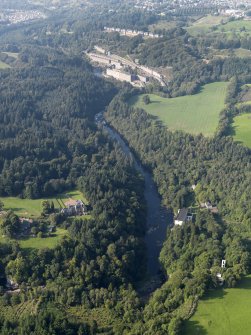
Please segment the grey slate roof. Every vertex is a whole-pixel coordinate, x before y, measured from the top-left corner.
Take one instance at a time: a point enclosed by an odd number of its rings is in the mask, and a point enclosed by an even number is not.
[[[184,208],[180,209],[180,210],[177,216],[176,220],[181,221],[185,221],[187,217],[188,211],[188,209],[187,208]]]

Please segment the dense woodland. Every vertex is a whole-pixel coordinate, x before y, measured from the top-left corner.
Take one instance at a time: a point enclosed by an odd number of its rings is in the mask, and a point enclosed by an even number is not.
[[[113,86],[94,76],[89,65],[80,58],[67,57],[61,52],[31,48],[23,50],[19,56],[21,67],[1,72],[1,96],[0,100],[1,128],[1,175],[0,180],[1,196],[10,195],[31,198],[37,198],[59,193],[74,186],[83,191],[93,207],[91,220],[80,219],[73,222],[64,222],[69,234],[56,249],[24,253],[16,242],[1,244],[1,282],[9,277],[21,286],[21,294],[15,297],[5,293],[1,299],[2,304],[14,306],[33,297],[37,303],[38,315],[18,320],[0,320],[1,334],[30,334],[31,329],[37,334],[78,334],[95,334],[97,330],[95,325],[79,324],[75,319],[71,320],[56,308],[46,308],[48,300],[64,307],[78,305],[87,308],[103,306],[107,300],[112,308],[120,300],[120,296],[130,299],[130,285],[140,279],[145,272],[145,249],[143,241],[145,216],[144,203],[141,199],[144,185],[142,179],[135,171],[130,160],[97,128],[93,117],[107,105],[117,91]],[[10,235],[17,229],[17,217],[9,211],[3,222],[10,231],[4,231]],[[46,291],[40,288],[47,286]]]
[[[91,219],[56,219],[56,224],[67,229],[68,234],[55,249],[23,251],[17,241],[0,243],[0,307],[11,311],[11,316],[0,317],[0,333],[21,335],[62,334],[82,334],[175,335],[179,333],[182,321],[191,315],[199,298],[208,290],[219,286],[216,277],[222,258],[228,258],[228,267],[224,271],[225,285],[232,288],[243,275],[250,273],[250,233],[251,215],[250,150],[239,145],[224,136],[229,130],[231,119],[238,112],[234,106],[242,85],[250,80],[250,59],[241,59],[233,57],[205,62],[204,55],[208,47],[223,48],[241,47],[249,49],[249,39],[236,41],[212,40],[203,37],[193,38],[182,28],[160,31],[165,37],[158,40],[144,40],[140,37],[129,38],[103,32],[103,27],[109,25],[147,30],[149,25],[157,21],[157,16],[121,8],[114,0],[96,13],[93,8],[81,11],[61,12],[45,21],[18,27],[1,26],[0,60],[10,65],[12,69],[0,70],[0,195],[34,199],[54,195],[76,187],[85,194],[93,209]],[[127,85],[115,85],[93,75],[91,66],[84,58],[82,52],[101,42],[115,52],[131,55],[142,63],[152,67],[173,66],[173,78],[168,88],[163,90],[162,95],[174,96],[197,92],[201,84],[217,80],[230,80],[227,107],[222,113],[218,131],[213,139],[176,132],[170,132],[142,110],[131,109],[125,101],[136,92],[130,90]],[[160,257],[164,283],[148,300],[136,291],[146,274],[145,226],[146,210],[143,197],[144,187],[143,179],[135,170],[132,162],[116,144],[112,143],[104,132],[95,125],[95,115],[109,106],[105,117],[124,137],[138,158],[153,176],[164,204],[173,211],[200,201],[210,201],[219,208],[219,216],[205,210],[198,212],[194,222],[173,230],[169,229]],[[9,211],[3,221],[5,235],[14,236],[19,223],[15,214]],[[20,294],[5,293],[6,278],[12,278],[20,287]],[[31,303],[33,307],[13,319],[13,311]],[[110,325],[102,326],[104,310]],[[17,59],[3,52],[19,53]],[[39,222],[48,224],[44,216]],[[70,308],[75,308],[79,313],[73,314]],[[148,91],[161,89],[151,86]],[[115,11],[108,11],[112,4]],[[195,193],[190,187],[196,185]]]
[[[165,335],[168,330],[172,334],[178,333],[182,319],[187,318],[192,307],[196,305],[196,300],[203,295],[207,288],[217,285],[215,277],[220,265],[220,260],[225,257],[229,258],[228,268],[224,274],[225,285],[233,287],[242,275],[249,273],[250,265],[250,246],[247,238],[250,234],[251,213],[250,208],[250,150],[235,143],[231,139],[219,135],[212,139],[205,138],[201,135],[194,136],[180,132],[170,132],[157,121],[142,110],[130,107],[125,101],[136,91],[128,91],[118,95],[111,103],[106,114],[107,120],[121,133],[140,160],[152,173],[164,203],[175,212],[180,208],[207,201],[217,205],[220,214],[210,214],[207,210],[196,213],[196,222],[169,231],[161,253],[160,259],[167,277],[170,277],[160,290],[156,291],[143,313],[146,324],[143,333],[138,330],[143,327],[140,321],[131,334],[150,334],[154,332]],[[194,192],[190,186],[197,185]],[[235,85],[232,81],[230,88]]]

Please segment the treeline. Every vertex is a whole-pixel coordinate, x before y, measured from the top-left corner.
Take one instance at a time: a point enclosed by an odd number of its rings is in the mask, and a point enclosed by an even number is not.
[[[80,58],[68,58],[59,53],[30,48],[20,53],[20,60],[27,66],[24,68],[1,72],[0,76],[2,81],[0,103],[0,138],[1,142],[0,157],[0,195],[5,196],[10,195],[31,198],[37,198],[58,193],[76,184],[77,179],[83,172],[82,166],[96,153],[91,144],[95,140],[96,151],[103,140],[101,133],[95,138],[93,121],[95,114],[101,110],[110,100],[116,91],[111,85],[93,76],[88,65]]]
[[[202,84],[204,84],[215,81],[228,80],[235,76],[245,77],[250,75],[251,62],[249,58],[238,58],[214,59],[209,62],[205,62],[201,55],[201,51],[193,42],[185,32],[181,29],[175,29],[172,36],[170,31],[169,36],[164,38],[145,43],[141,49],[138,57],[141,63],[151,67],[158,67],[173,66],[173,78],[169,85],[169,89],[171,96],[190,94],[196,93]]]
[[[198,184],[197,195],[200,200],[211,200],[212,203],[216,203],[221,213],[230,217],[235,220],[240,222],[244,220],[246,223],[250,222],[250,214],[246,202],[249,197],[250,191],[248,190],[249,176],[248,172],[250,161],[250,154],[249,150],[235,143],[229,138],[216,138],[212,139],[204,138],[202,135],[196,136],[179,132],[170,132],[142,110],[132,108],[127,105],[124,98],[120,96],[115,98],[110,105],[107,115],[108,119],[126,139],[139,156],[140,160],[152,171],[160,192],[166,205],[176,209],[180,208],[188,204],[193,193],[190,186]]]
[[[235,36],[233,37],[226,38],[226,34],[217,32],[216,34],[211,33],[210,35],[204,36],[199,36],[196,38],[191,38],[191,42],[196,45],[197,45],[199,49],[205,51],[207,47],[208,48],[211,47],[215,49],[221,50],[226,49],[236,49],[241,48],[249,50],[251,50],[251,38],[250,38],[247,33],[245,36],[235,34]],[[243,31],[244,33],[245,31],[245,27]]]

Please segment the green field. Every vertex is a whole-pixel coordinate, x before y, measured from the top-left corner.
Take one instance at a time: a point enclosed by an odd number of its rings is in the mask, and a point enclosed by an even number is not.
[[[246,33],[250,34],[251,32],[251,21],[241,20],[237,20],[233,21],[230,21],[225,24],[221,25],[217,27],[217,30],[222,31],[223,28],[223,31],[227,32],[242,33],[242,34]]]
[[[215,26],[221,25],[222,22],[226,22],[226,17],[220,16],[216,16],[208,15],[196,21],[190,26],[186,28],[188,32],[192,35],[204,34],[210,32],[212,27],[217,27]]]
[[[11,67],[7,64],[1,61],[0,62],[0,69],[4,69],[9,68]]]
[[[30,237],[22,239],[14,240],[17,241],[22,249],[28,251],[36,249],[37,250],[47,248],[51,249],[56,247],[57,244],[61,241],[63,237],[68,235],[68,234],[67,230],[61,228],[57,228],[55,233],[54,231],[51,236],[41,238],[37,237]],[[11,241],[11,240],[3,236],[0,237],[0,242],[2,243],[6,242]]]
[[[36,238],[30,237],[32,238],[23,239],[18,241],[22,249],[29,249],[27,250],[34,249],[42,249],[47,248],[51,249],[55,247],[61,240],[64,236],[67,236],[67,232],[66,230],[61,228],[57,228],[55,233],[52,234],[52,236],[43,238],[35,237]]]
[[[251,332],[251,320],[250,316],[251,304],[251,275],[241,281],[237,288],[227,289],[220,289],[210,292],[205,298],[200,301],[196,312],[192,318],[185,323],[182,333],[184,335],[249,335]]]
[[[189,133],[196,134],[202,133],[206,136],[213,136],[217,128],[219,119],[219,114],[226,104],[224,104],[228,82],[216,82],[203,86],[200,93],[192,95],[174,98],[163,98],[153,94],[149,95],[151,103],[147,105],[143,102],[143,95],[135,96],[128,102],[136,107],[143,108],[147,112],[159,118],[171,130],[181,130]]]
[[[225,34],[230,37],[232,34],[245,35],[250,35],[251,31],[251,21],[241,20],[243,19],[231,21],[226,22],[226,17],[216,16],[208,16],[203,18],[195,22],[190,26],[186,28],[188,32],[192,35],[207,34]]]
[[[55,197],[49,198],[31,200],[33,199],[23,199],[15,197],[0,197],[0,201],[4,202],[4,210],[12,210],[21,217],[28,217],[32,218],[40,216],[42,209],[42,202],[45,200],[53,201],[56,208],[64,207],[64,201],[70,198],[77,200],[82,200],[85,204],[89,204],[87,200],[81,192],[74,190],[75,191],[68,192],[64,194],[61,194]]]
[[[246,113],[235,117],[234,119],[233,128],[233,136],[234,140],[242,143],[246,146],[250,148],[251,148],[251,115],[250,113]]]

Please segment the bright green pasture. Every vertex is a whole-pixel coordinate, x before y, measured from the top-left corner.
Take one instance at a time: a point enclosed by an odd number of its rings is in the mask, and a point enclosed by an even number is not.
[[[22,249],[27,251],[35,249],[39,250],[40,249],[48,248],[50,249],[55,248],[57,244],[61,241],[63,237],[68,235],[68,234],[67,230],[61,228],[57,228],[55,232],[50,235],[52,236],[45,237],[39,238],[41,237],[29,237],[21,239],[16,240],[19,244]],[[10,241],[11,240],[6,237],[2,236],[0,236],[0,242],[2,243]]]
[[[251,115],[250,113],[246,113],[235,117],[234,120],[233,127],[233,131],[234,135],[233,136],[234,140],[242,143],[246,146],[250,148],[251,148]]]
[[[22,249],[42,249],[47,248],[51,249],[55,247],[62,239],[65,236],[67,236],[67,232],[66,230],[61,228],[57,228],[55,233],[52,234],[52,236],[43,238],[35,237],[36,238],[31,237],[24,239],[18,241]]]
[[[227,82],[216,82],[214,83],[208,84],[202,87],[201,92],[197,94],[174,98],[163,98],[153,94],[149,95],[151,103],[147,105],[143,102],[143,95],[135,96],[128,102],[136,107],[143,108],[146,112],[159,118],[171,130],[181,130],[188,133],[197,134],[201,133],[207,136],[213,136],[217,128],[219,119],[219,114],[226,104],[224,103],[228,84]]]
[[[227,19],[219,16],[217,17],[209,16],[197,21],[190,26],[186,28],[188,32],[192,35],[205,34],[225,34],[229,38],[232,34],[236,34],[244,36],[245,34],[249,35],[251,32],[251,21],[247,21],[242,19],[238,20],[230,21],[226,22]]]
[[[225,32],[230,32],[241,33],[239,32],[247,33],[251,33],[251,21],[242,20],[242,19],[240,20],[230,21],[225,24],[222,25],[218,27],[217,26],[218,30],[222,30],[220,29],[223,28]]]
[[[18,216],[23,217],[28,217],[32,218],[40,216],[42,209],[42,202],[45,200],[53,201],[55,208],[65,207],[63,203],[69,199],[82,200],[86,205],[88,202],[82,193],[76,190],[68,192],[64,193],[66,194],[61,194],[55,197],[40,199],[23,199],[15,197],[0,197],[0,201],[4,202],[4,210],[13,210]]]
[[[205,298],[200,301],[196,312],[192,318],[185,323],[182,333],[184,335],[250,335],[251,323],[250,310],[251,312],[251,276],[248,276],[242,280],[238,287],[230,289],[220,289],[210,292]]]
[[[28,199],[22,199],[15,197],[1,197],[0,199],[4,204],[4,209],[5,211],[10,210],[14,211],[15,213],[21,217],[37,217],[41,214],[42,210],[42,202],[45,200],[49,200],[47,199],[34,199],[36,200]],[[59,204],[57,202],[55,198],[51,198],[50,201],[53,201],[56,208],[59,208]]]
[[[220,25],[221,23],[226,21],[226,17],[220,16],[216,16],[208,15],[202,18],[201,18],[193,23],[192,25],[187,28],[186,28],[191,35],[204,34],[211,31],[211,28],[215,26]]]

